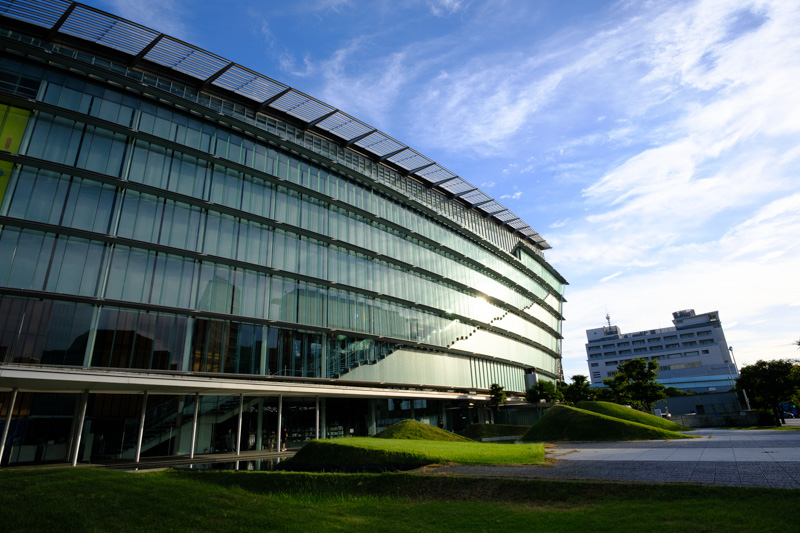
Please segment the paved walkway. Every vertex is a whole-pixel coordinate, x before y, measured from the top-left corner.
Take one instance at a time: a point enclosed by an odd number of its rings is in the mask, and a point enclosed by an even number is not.
[[[800,431],[699,429],[690,433],[702,438],[670,441],[599,442],[574,442],[558,445],[547,450],[547,458],[556,460],[551,464],[528,466],[451,466],[439,468],[436,472],[457,474],[558,479],[572,479],[670,483],[677,482],[737,486],[756,486],[786,488],[800,488]],[[793,420],[789,425],[800,425],[800,420]]]

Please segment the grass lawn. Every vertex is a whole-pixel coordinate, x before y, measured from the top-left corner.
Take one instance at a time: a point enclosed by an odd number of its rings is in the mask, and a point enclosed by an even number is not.
[[[514,444],[479,443],[470,441],[458,442],[423,440],[379,439],[368,437],[349,438],[312,441],[307,444],[291,459],[284,464],[288,470],[347,470],[371,467],[385,469],[412,469],[427,465],[441,463],[480,464],[535,464],[544,461],[544,448],[542,443]]]
[[[577,408],[561,405],[556,405],[549,409],[528,431],[521,440],[527,442],[584,441],[658,440],[694,438],[683,434]]]
[[[0,471],[0,522],[4,531],[286,531],[292,532],[363,531],[587,531],[640,532],[791,531],[796,529],[795,505],[800,497],[799,490],[671,485],[657,485],[491,479],[407,474],[319,474],[171,471],[141,474],[95,469],[75,468]]]

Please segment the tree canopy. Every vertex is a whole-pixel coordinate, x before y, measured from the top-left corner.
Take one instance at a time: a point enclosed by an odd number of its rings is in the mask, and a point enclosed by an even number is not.
[[[540,380],[533,386],[527,389],[525,395],[526,401],[533,403],[539,403],[542,399],[546,402],[553,402],[560,401],[564,398],[560,389],[553,383],[548,381]]]
[[[576,404],[581,401],[587,401],[592,400],[596,397],[595,390],[590,387],[590,383],[587,376],[578,374],[571,377],[572,382],[564,388],[562,390],[565,401],[571,404]]]
[[[794,360],[782,360],[758,361],[753,365],[742,367],[735,387],[737,391],[746,391],[754,406],[771,411],[775,417],[777,425],[780,425],[781,411],[779,407],[780,402],[790,400],[797,392],[800,387],[800,365]]]
[[[492,383],[490,387],[489,397],[489,402],[491,407],[495,410],[499,410],[499,406],[506,401],[506,393],[503,386],[496,383]]]
[[[665,387],[655,380],[658,374],[658,361],[646,361],[640,358],[627,361],[619,365],[616,373],[613,377],[604,379],[604,384],[609,387],[616,402],[623,404],[629,403],[641,411],[649,412],[653,403],[666,397]]]

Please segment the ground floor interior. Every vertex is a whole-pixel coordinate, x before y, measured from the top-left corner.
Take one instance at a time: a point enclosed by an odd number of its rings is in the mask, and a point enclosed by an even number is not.
[[[251,451],[275,451],[297,449],[312,439],[373,435],[399,420],[413,419],[457,432],[474,423],[490,421],[492,414],[485,403],[451,399],[377,398],[266,395],[151,394],[134,393],[52,392],[12,390],[0,393],[0,430],[3,434],[1,466],[55,463],[94,463],[132,461],[150,457],[193,456],[197,454],[226,454]]]

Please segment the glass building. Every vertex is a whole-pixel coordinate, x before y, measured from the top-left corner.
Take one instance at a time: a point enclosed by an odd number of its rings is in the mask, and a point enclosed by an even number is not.
[[[518,398],[535,379],[559,380],[564,279],[545,260],[546,241],[517,216],[459,176],[402,143],[335,108],[247,68],[166,35],[81,4],[57,0],[0,0],[0,411],[2,464],[97,461],[233,450],[260,450],[322,437],[369,434],[409,416],[456,430],[484,416],[477,408],[494,382]]]

